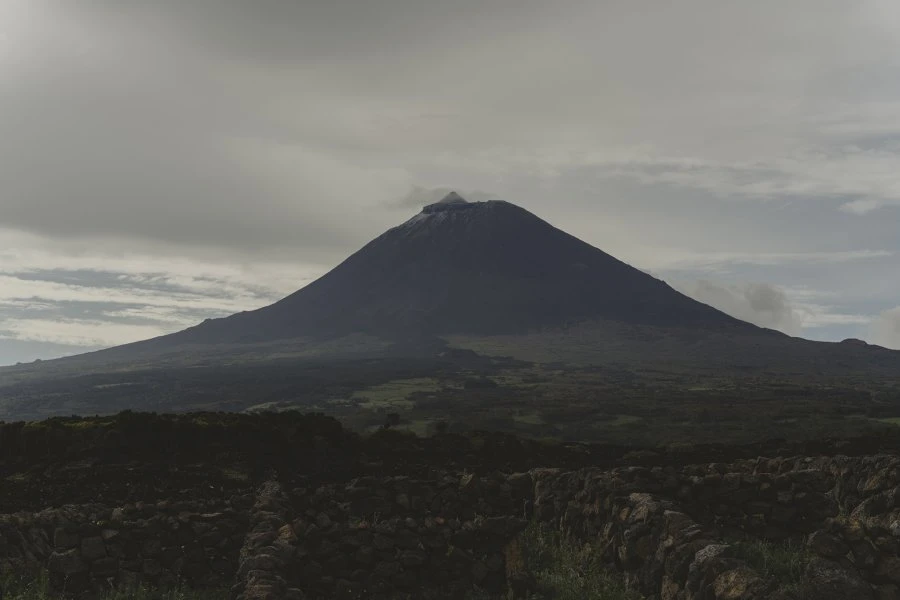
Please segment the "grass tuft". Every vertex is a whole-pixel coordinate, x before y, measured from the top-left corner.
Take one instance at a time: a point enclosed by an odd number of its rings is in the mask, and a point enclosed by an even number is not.
[[[569,538],[557,529],[544,524],[532,523],[525,532],[523,542],[526,567],[536,581],[540,595],[534,598],[552,598],[556,600],[640,600],[641,596],[627,587],[619,574],[609,570],[603,562],[598,549],[588,544],[581,544]]]
[[[773,579],[786,590],[794,592],[801,592],[806,581],[806,569],[812,557],[808,550],[803,545],[788,543],[776,543],[760,540],[743,541],[732,544],[732,551],[734,556],[745,561],[764,577]]]

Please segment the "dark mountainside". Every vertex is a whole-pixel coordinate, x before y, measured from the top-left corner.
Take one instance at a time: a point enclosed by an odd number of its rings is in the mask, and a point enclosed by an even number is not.
[[[881,373],[900,374],[898,354],[873,346],[811,342],[743,322],[681,294],[663,282],[558,229],[524,209],[502,200],[469,203],[453,192],[442,201],[424,208],[418,215],[379,236],[321,278],[273,305],[221,319],[211,319],[181,332],[80,357],[88,367],[103,363],[181,354],[214,356],[252,352],[271,353],[298,343],[324,357],[352,353],[371,356],[435,354],[448,344],[490,355],[511,356],[530,361],[587,364],[607,363],[655,365],[676,362],[707,368],[713,365],[745,369],[763,369],[774,363],[789,370],[817,373],[874,369]],[[345,342],[352,337],[365,336],[366,342]],[[334,351],[333,340],[344,340]]]
[[[389,339],[404,339],[446,334],[517,334],[594,319],[658,327],[683,327],[747,332],[759,329],[684,296],[667,285],[560,230],[519,207],[504,201],[468,203],[453,193],[439,203],[425,207],[419,215],[379,236],[320,279],[271,306],[214,320],[152,342],[158,348],[177,345],[260,342],[299,337],[328,338],[363,332]]]

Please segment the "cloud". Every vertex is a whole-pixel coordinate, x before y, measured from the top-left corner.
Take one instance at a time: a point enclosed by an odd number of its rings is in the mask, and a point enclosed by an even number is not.
[[[203,287],[216,294],[234,294],[233,286],[266,289],[286,294],[321,274],[345,256],[342,249],[335,257],[322,257],[315,253],[302,256],[284,253],[275,253],[267,255],[223,253],[219,248],[196,248],[194,253],[182,253],[182,248],[148,245],[135,241],[124,245],[122,240],[95,239],[80,241],[37,236],[0,228],[0,274],[28,280],[46,280],[81,284],[86,287],[93,287],[99,283],[121,287],[127,285],[141,286],[153,290],[166,290],[180,286],[195,289]]]
[[[147,339],[168,333],[164,328],[145,325],[135,325],[117,324],[104,321],[47,319],[20,319],[20,320],[0,322],[0,339],[10,339],[20,341],[42,342],[54,344],[88,348],[107,347],[122,344],[141,339]]]
[[[871,329],[871,336],[873,343],[893,349],[900,350],[900,306],[883,312],[878,317],[872,324]]]
[[[706,280],[699,280],[694,282],[677,284],[676,288],[687,295],[737,318],[762,327],[778,330],[791,335],[799,335],[802,331],[802,318],[800,313],[791,303],[785,292],[776,286],[760,283],[732,284],[721,284]]]
[[[496,190],[506,197],[523,177],[567,177],[581,169],[648,182],[763,198],[799,195],[843,198],[848,210],[862,212],[899,200],[894,178],[895,145],[866,146],[876,131],[900,133],[900,96],[893,87],[874,98],[865,96],[866,85],[846,85],[860,62],[873,65],[872,86],[885,79],[900,48],[890,26],[895,16],[880,3],[796,2],[789,8],[773,1],[726,7],[709,0],[639,12],[626,3],[567,0],[558,11],[534,1],[485,3],[466,0],[458,11],[405,0],[352,1],[316,5],[268,0],[252,10],[236,0],[197,5],[169,0],[138,4],[99,0],[89,3],[37,0],[16,4],[22,26],[7,33],[9,55],[17,58],[4,72],[4,95],[0,121],[0,219],[6,226],[58,237],[116,236],[182,246],[217,246],[245,252],[277,247],[335,254],[361,240],[369,224],[391,225],[377,210],[417,185],[426,190],[445,185]]]
[[[144,339],[186,328],[203,320],[261,307],[281,298],[310,282],[325,270],[324,266],[248,260],[245,264],[162,255],[144,254],[138,252],[114,254],[102,248],[81,248],[66,241],[37,240],[32,236],[0,231],[0,338],[0,360],[10,362],[42,356],[51,357]]]
[[[750,198],[765,200],[792,198],[821,203],[823,199],[840,200],[840,210],[854,215],[865,215],[882,207],[900,204],[900,189],[893,175],[900,153],[896,140],[900,140],[899,131],[889,147],[864,151],[856,146],[831,147],[827,145],[807,148],[788,157],[777,157],[750,162],[713,160],[701,157],[687,158],[648,155],[637,160],[603,159],[588,160],[584,162],[607,177],[629,177],[646,184],[662,184],[709,191],[721,197]],[[897,108],[900,117],[900,103]]]
[[[15,39],[23,56],[33,56],[3,75],[5,90],[0,120],[5,139],[0,144],[0,221],[6,227],[55,237],[139,239],[182,246],[295,247],[301,239],[305,248],[335,252],[360,235],[358,220],[344,218],[342,208],[359,210],[403,193],[412,183],[405,168],[389,165],[364,165],[347,156],[294,139],[282,139],[259,108],[252,111],[218,85],[231,79],[221,71],[223,57],[213,57],[191,47],[189,38],[175,38],[155,28],[153,17],[135,7],[122,7],[119,18],[38,0],[45,5],[30,34]]]
[[[765,283],[725,283],[705,280],[675,282],[673,286],[684,294],[742,320],[761,326],[797,336],[810,329],[849,326],[866,326],[873,320],[865,315],[848,313],[821,301],[825,299],[835,299],[833,294],[801,288],[787,288]]]
[[[313,277],[308,271],[305,277],[295,270],[296,278],[279,277],[265,278],[266,265],[258,265],[262,271],[245,271],[218,265],[204,272],[202,265],[194,264],[192,272],[179,274],[176,270],[153,272],[135,272],[125,262],[117,264],[122,270],[93,269],[76,271],[40,269],[0,275],[0,331],[5,338],[29,341],[47,341],[61,344],[95,346],[112,339],[114,344],[141,339],[138,335],[167,333],[195,324],[207,317],[219,317],[267,305],[308,283]],[[53,338],[49,324],[59,320],[59,337]],[[116,265],[115,261],[108,261],[106,269]],[[143,266],[150,266],[154,263],[148,260]],[[108,326],[109,332],[103,332],[104,326]]]
[[[824,252],[783,252],[779,253],[765,252],[748,253],[732,252],[696,252],[688,250],[669,249],[665,252],[649,252],[648,260],[652,260],[654,269],[679,270],[695,269],[712,271],[725,267],[732,267],[738,265],[768,266],[803,265],[824,265],[845,263],[890,257],[896,253],[886,250],[859,250]]]

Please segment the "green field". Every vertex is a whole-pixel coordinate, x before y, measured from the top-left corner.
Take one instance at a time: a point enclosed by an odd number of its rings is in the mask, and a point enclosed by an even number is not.
[[[396,410],[408,410],[414,406],[414,401],[409,399],[410,395],[417,392],[438,392],[441,388],[440,382],[433,378],[412,378],[414,379],[399,380],[353,392],[351,398],[358,401],[361,407],[372,409],[382,408]]]

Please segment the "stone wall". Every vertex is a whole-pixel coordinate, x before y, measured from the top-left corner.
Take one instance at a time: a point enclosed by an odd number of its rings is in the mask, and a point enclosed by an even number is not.
[[[553,484],[560,489],[540,491],[546,501],[561,493],[571,495],[582,491],[579,501],[590,496],[594,500],[605,495],[645,492],[678,502],[683,509],[701,522],[774,540],[801,538],[818,529],[828,519],[874,514],[885,515],[892,510],[894,493],[900,483],[900,459],[892,456],[852,457],[804,457],[765,459],[663,468],[628,467],[609,470],[585,469],[565,473]]]
[[[813,598],[828,598],[900,598],[900,490],[898,472],[899,460],[891,455],[855,458],[840,457],[759,459],[728,464],[694,465],[682,468],[624,468],[605,471],[590,469],[571,472],[536,471],[535,505],[536,518],[558,524],[579,538],[606,546],[607,557],[643,592],[662,598],[777,597],[773,587],[748,595],[722,589],[710,596],[696,595],[691,582],[696,580],[699,563],[687,561],[681,554],[695,552],[697,544],[706,544],[731,562],[729,572],[739,569],[747,578],[749,572],[731,558],[728,540],[755,539],[806,545],[811,555],[807,580]],[[690,532],[691,539],[684,539],[673,527]],[[673,561],[682,566],[671,572]]]
[[[250,513],[249,526],[245,542],[240,552],[240,563],[235,577],[236,582],[232,589],[232,596],[246,600],[280,599],[287,600],[300,600],[305,597],[301,589],[289,586],[287,579],[297,550],[297,539],[289,522],[290,506],[280,484],[275,481],[268,481],[261,487]]]
[[[169,587],[179,584],[202,587],[215,587],[231,583],[238,561],[238,553],[244,541],[246,528],[246,516],[239,506],[184,502],[174,503],[163,502],[149,504],[139,503],[111,509],[100,505],[74,505],[32,513],[23,513],[0,516],[0,574],[19,575],[44,569],[48,571],[54,588],[75,593],[146,583],[154,586]]]
[[[503,549],[526,525],[522,499],[530,497],[533,484],[528,474],[481,477],[465,474],[428,481],[399,477],[355,479],[349,483],[321,486],[315,488],[295,487],[288,495],[273,483],[265,487],[251,517],[251,531],[242,558],[236,590],[239,598],[285,597],[342,598],[462,597],[476,586],[500,596],[506,590]]]

